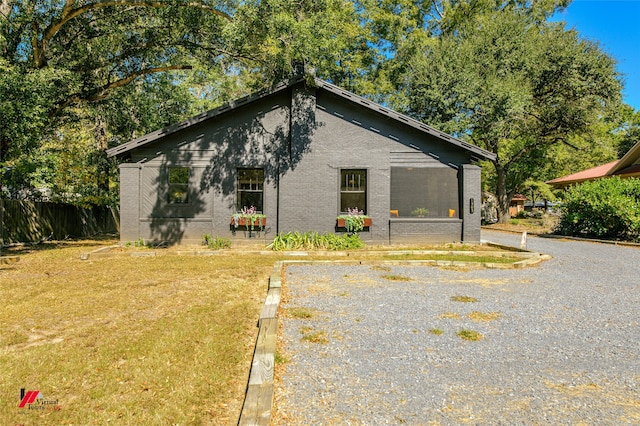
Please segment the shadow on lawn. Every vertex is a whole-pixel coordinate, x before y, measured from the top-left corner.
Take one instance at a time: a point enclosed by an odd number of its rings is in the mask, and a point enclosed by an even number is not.
[[[9,246],[0,248],[0,256],[18,256],[40,251],[60,249],[74,247],[93,247],[102,245],[117,244],[119,241],[117,234],[102,234],[89,237],[91,238],[56,240],[49,240],[25,243],[19,243]]]

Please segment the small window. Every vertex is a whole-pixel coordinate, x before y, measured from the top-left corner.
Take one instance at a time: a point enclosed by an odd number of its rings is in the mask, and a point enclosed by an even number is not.
[[[169,183],[169,203],[174,204],[188,204],[189,176],[189,169],[185,167],[170,167],[168,179]]]
[[[238,169],[237,202],[237,210],[240,211],[244,208],[255,207],[256,211],[261,212],[263,211],[263,198],[264,176],[264,170],[256,168],[243,168]]]
[[[345,213],[352,209],[356,209],[367,215],[367,170],[343,169],[345,170],[341,170],[340,193],[340,213]]]

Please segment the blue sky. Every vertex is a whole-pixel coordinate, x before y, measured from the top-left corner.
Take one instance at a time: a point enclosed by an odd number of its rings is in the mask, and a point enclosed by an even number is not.
[[[574,0],[565,11],[557,14],[556,19],[565,21],[568,28],[575,28],[582,37],[599,43],[600,47],[617,61],[617,70],[622,74],[625,87],[623,94],[625,103],[629,104],[636,110],[640,110],[640,0]]]

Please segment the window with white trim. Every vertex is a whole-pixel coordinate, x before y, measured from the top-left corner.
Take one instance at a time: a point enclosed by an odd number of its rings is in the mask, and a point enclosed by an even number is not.
[[[237,195],[237,210],[241,211],[245,208],[255,207],[257,212],[263,212],[264,186],[264,170],[260,168],[238,168]]]
[[[340,186],[340,213],[345,213],[352,209],[356,209],[363,212],[363,214],[367,214],[367,170],[361,169],[341,169]]]

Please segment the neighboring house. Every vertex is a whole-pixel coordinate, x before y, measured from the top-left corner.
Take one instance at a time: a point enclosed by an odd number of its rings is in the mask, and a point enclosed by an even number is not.
[[[592,168],[546,182],[548,184],[558,189],[566,188],[574,184],[606,177],[617,176],[622,178],[635,177],[640,177],[640,142],[638,142],[628,151],[622,159],[614,161]]]
[[[359,234],[365,241],[381,243],[480,241],[481,169],[476,165],[478,160],[496,158],[491,153],[318,79],[312,79],[312,86],[301,77],[255,94],[111,149],[107,153],[127,161],[120,164],[120,187],[121,241],[140,239],[181,243],[200,241],[205,234],[237,240],[252,238],[271,239],[276,233],[294,231],[345,232],[337,226],[337,215],[355,207],[370,217],[372,224]],[[265,229],[236,227],[231,223],[232,214],[251,205],[267,216]]]
[[[524,205],[527,198],[523,195],[519,194],[515,194],[512,198],[510,202],[509,209],[509,216],[513,217],[517,216],[519,212],[526,210]]]

